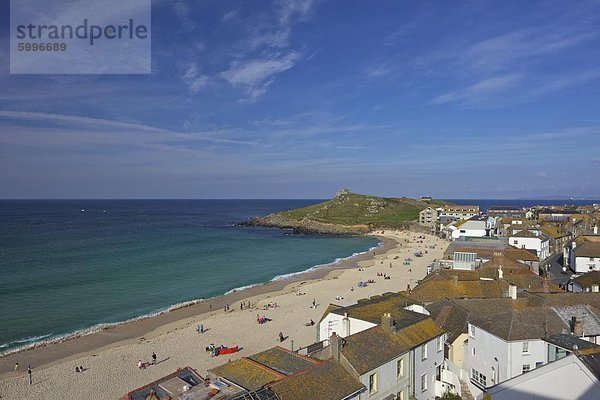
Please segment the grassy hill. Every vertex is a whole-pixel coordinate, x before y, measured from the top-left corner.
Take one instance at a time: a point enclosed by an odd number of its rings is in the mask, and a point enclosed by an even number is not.
[[[380,228],[399,228],[404,227],[409,223],[418,219],[419,212],[430,204],[437,205],[445,204],[444,202],[435,200],[429,203],[409,198],[385,198],[353,193],[343,190],[336,195],[333,199],[307,207],[277,213],[251,221],[251,225],[291,228],[301,231],[332,233],[363,233]]]

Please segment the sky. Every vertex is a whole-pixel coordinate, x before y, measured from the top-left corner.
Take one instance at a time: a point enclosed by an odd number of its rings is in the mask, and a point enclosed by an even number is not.
[[[131,75],[10,75],[9,70],[9,1],[0,1],[0,198],[329,198],[340,188],[383,196],[433,196],[439,198],[542,198],[600,197],[600,1],[433,1],[283,0],[241,1],[167,0],[152,2],[152,74]]]

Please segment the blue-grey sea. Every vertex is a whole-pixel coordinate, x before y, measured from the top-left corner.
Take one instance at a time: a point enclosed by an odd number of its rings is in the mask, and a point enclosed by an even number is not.
[[[84,331],[91,331],[104,326],[154,314],[188,302],[218,296],[234,289],[278,279],[366,251],[378,244],[375,238],[310,235],[294,235],[282,230],[238,226],[237,222],[277,211],[311,205],[321,200],[6,200],[0,202],[0,355],[41,341],[50,340]],[[449,200],[459,204],[479,204],[483,210],[495,205],[527,206],[538,204],[590,204],[594,201],[520,200]]]
[[[277,279],[368,250],[379,243],[375,238],[308,235],[294,235],[282,230],[236,226],[240,221],[272,212],[314,204],[316,200],[57,200],[53,201],[0,201],[0,353],[5,353],[34,343],[152,314],[189,301],[221,295],[233,289]]]

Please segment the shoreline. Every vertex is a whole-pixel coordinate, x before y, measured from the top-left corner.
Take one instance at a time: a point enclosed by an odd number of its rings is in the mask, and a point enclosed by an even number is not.
[[[36,343],[21,349],[16,349],[0,356],[0,378],[4,378],[12,372],[16,361],[21,365],[34,365],[38,368],[43,368],[101,350],[107,348],[117,347],[145,337],[168,326],[193,317],[202,317],[222,313],[225,305],[237,303],[259,295],[274,295],[297,283],[302,284],[327,279],[329,275],[336,271],[356,267],[358,262],[374,258],[375,254],[385,253],[398,243],[394,240],[384,236],[372,235],[380,241],[378,245],[367,250],[326,264],[316,265],[304,271],[276,276],[269,281],[242,288],[234,288],[223,294],[207,299],[191,300],[180,305],[174,304],[154,313],[115,323],[106,323],[106,327],[88,333],[84,332],[94,328],[94,326],[56,338]],[[28,362],[21,362],[24,358]]]

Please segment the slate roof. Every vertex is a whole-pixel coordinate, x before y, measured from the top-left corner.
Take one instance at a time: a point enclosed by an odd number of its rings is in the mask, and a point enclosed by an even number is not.
[[[422,314],[403,309],[409,305],[418,304],[416,300],[409,298],[405,292],[399,292],[397,293],[386,293],[382,295],[374,296],[368,299],[360,299],[356,304],[345,307],[341,307],[327,308],[325,316],[330,312],[343,316],[346,312],[350,317],[377,324],[381,323],[382,315],[389,312],[395,320],[398,326],[408,325],[423,319],[427,317]]]
[[[302,371],[316,364],[317,362],[306,357],[303,357],[295,353],[277,346],[262,352],[249,356],[248,358],[282,374],[289,375]]]
[[[533,238],[537,238],[538,239],[543,240],[546,238],[537,235],[526,229],[524,229],[520,231],[511,235],[511,237]]]
[[[570,351],[580,350],[595,349],[600,349],[598,345],[579,338],[575,336],[568,334],[558,334],[546,337],[542,339],[547,342]],[[577,349],[574,347],[577,346]]]
[[[578,321],[581,321],[584,334],[593,336],[600,335],[600,310],[592,306],[581,304],[581,305],[557,306],[553,307],[556,313],[559,315],[566,325],[570,325],[571,317],[576,317]]]
[[[267,384],[282,379],[286,375],[270,369],[250,359],[244,357],[238,360],[230,362],[224,364],[209,370],[210,373],[223,378],[247,390],[253,391],[261,388]]]
[[[505,296],[505,289],[509,286],[505,282],[496,280],[490,280],[486,281],[480,280],[458,280],[455,284],[454,280],[431,279],[420,282],[412,291],[411,297],[422,302],[430,302],[446,298],[499,298]]]
[[[467,241],[458,241],[458,240],[451,243],[444,252],[444,257],[448,259],[453,257],[455,252],[477,253],[478,258],[489,259],[500,250],[502,255],[513,260],[519,260],[535,262],[540,261],[535,251],[531,251],[526,249],[517,248],[513,246],[509,246],[506,242],[494,242],[487,245],[484,243],[474,243]]]
[[[573,282],[578,284],[580,286],[585,289],[587,288],[591,288],[591,286],[595,284],[600,285],[600,271],[591,271],[577,277],[573,279]]]
[[[563,292],[559,287],[530,271],[527,265],[509,259],[505,257],[498,257],[475,271],[463,270],[438,270],[429,275],[414,288],[409,297],[422,302],[430,302],[440,300],[444,298],[499,298],[507,296],[509,283],[515,284],[518,289],[524,289],[530,292]],[[501,265],[503,266],[503,279],[499,281],[497,268]]]
[[[372,370],[407,352],[412,349],[443,334],[443,330],[439,328],[431,318],[429,317],[411,325],[400,329],[394,334],[389,328],[382,325],[370,328],[345,338],[342,348],[342,355],[360,375]]]
[[[600,380],[600,350],[596,349],[589,352],[583,352],[588,354],[580,355],[578,357],[586,366],[596,377],[596,378]]]
[[[575,293],[571,292],[563,292],[561,293],[538,293],[529,297],[529,300],[532,305],[559,306],[564,306],[585,304],[590,305],[600,310],[600,294],[596,293],[588,292]]]
[[[278,382],[269,385],[270,389],[275,392],[280,400],[302,400],[309,399],[332,400],[340,400],[364,388],[362,384],[351,376],[337,360],[330,359],[301,372],[290,376]]]
[[[512,310],[497,314],[475,319],[471,323],[475,326],[507,341],[514,341],[536,339],[542,338],[552,334],[557,334],[569,329],[569,325],[564,322],[552,308],[542,307],[533,307],[522,310]]]
[[[587,241],[576,247],[575,252],[575,257],[600,257],[600,243],[593,242]]]
[[[468,332],[468,322],[473,319],[496,315],[511,310],[521,310],[528,307],[528,299],[495,298],[493,299],[445,299],[429,304],[426,308],[431,314],[431,318],[444,330],[448,332],[447,342],[453,343],[461,334]]]

